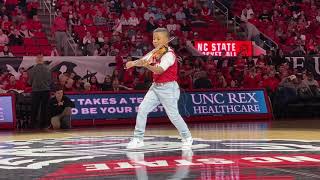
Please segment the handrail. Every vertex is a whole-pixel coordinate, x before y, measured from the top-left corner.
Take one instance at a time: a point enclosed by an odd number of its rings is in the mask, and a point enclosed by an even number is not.
[[[261,35],[262,35],[267,39],[273,43],[276,47],[277,50],[279,48],[278,44],[267,35],[262,32],[259,30],[260,34]],[[239,19],[239,20],[242,19],[238,16],[234,16],[233,20],[234,22],[234,32],[236,32],[236,26],[239,25],[240,27],[240,23],[236,20]],[[270,49],[274,47],[272,46],[271,46],[267,43],[264,41],[264,43],[263,41],[264,45],[268,46]]]
[[[51,3],[47,2],[45,1],[47,0],[42,0],[43,3],[45,8],[43,9],[44,13],[45,16],[46,11],[45,13],[46,9],[49,13],[49,23],[50,27],[52,26],[52,22],[54,18],[55,19],[57,14],[56,12],[52,13],[52,8],[53,8]],[[66,32],[67,36],[67,40],[66,41],[71,48],[75,56],[77,54],[76,52],[76,48],[71,44],[76,44],[71,35],[69,31],[68,33],[68,29]],[[70,42],[71,41],[73,42]]]
[[[226,18],[227,24],[227,29],[228,27],[229,11],[228,7],[227,7],[221,2],[219,1],[221,0],[216,0],[212,1],[212,2],[214,6],[215,7],[219,9],[223,14],[227,16]],[[233,20],[234,28],[233,26],[234,32],[235,34],[237,31],[237,25],[241,25],[240,24],[237,20],[238,18],[240,21],[240,17],[239,16],[235,16],[231,19]],[[272,45],[273,43],[277,49],[279,48],[278,44],[272,39],[268,36],[259,30],[260,34],[261,35],[267,39],[269,40],[267,41],[271,41]],[[273,48],[273,46],[271,46],[267,43],[265,41],[263,42],[269,49]],[[221,7],[216,6],[216,4],[219,4]],[[225,11],[224,12],[222,8],[224,8]]]
[[[218,0],[216,0],[212,2],[217,2],[218,3],[224,8],[227,13],[229,10],[225,5]]]
[[[214,7],[218,8],[220,12],[221,12],[225,15],[226,19],[226,25],[228,30],[229,25],[228,20],[229,22],[229,10],[224,4],[217,0],[213,0],[212,2],[214,6],[213,9],[213,13],[214,11]],[[218,6],[217,5],[217,4],[221,6],[220,7]]]
[[[43,2],[45,8],[43,8],[43,12],[45,16],[46,12],[46,9],[49,13],[49,23],[51,27],[52,24],[52,16],[51,18],[52,15],[52,11],[51,13],[52,8],[51,3],[47,3],[46,0],[41,1]]]
[[[70,34],[68,27],[66,31],[67,37],[67,42],[66,40],[67,44],[68,42],[69,48],[70,46],[73,52],[74,56],[78,55],[77,54],[76,51],[77,53],[75,46],[74,48],[73,44],[77,44],[76,43],[71,35],[71,32]],[[56,11],[54,14],[53,12],[53,19],[55,19],[57,15]]]
[[[73,45],[73,44],[77,44],[76,43],[68,30],[67,29],[66,33],[68,37],[67,41],[72,50],[74,54],[75,57],[77,54],[77,50],[76,49]]]

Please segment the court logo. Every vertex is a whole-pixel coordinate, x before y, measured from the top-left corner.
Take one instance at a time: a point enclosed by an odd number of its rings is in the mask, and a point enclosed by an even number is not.
[[[128,153],[138,153],[140,152],[146,154],[156,153],[177,152],[181,151],[181,139],[174,137],[163,137],[149,136],[145,138],[145,147],[139,149],[131,150],[126,149],[126,146],[129,140],[129,137],[122,136],[114,137],[105,136],[103,137],[80,137],[60,139],[50,139],[23,141],[8,141],[0,143],[0,170],[9,169],[40,169],[55,164],[74,162],[79,162],[90,159],[112,159],[123,155],[124,159]],[[229,155],[233,152],[269,152],[278,153],[301,152],[313,152],[313,154],[320,152],[320,142],[309,142],[294,140],[239,140],[235,141],[229,140],[211,140],[195,139],[193,147],[192,146],[193,153],[210,154],[219,152],[219,154],[223,154],[223,152],[228,152]]]

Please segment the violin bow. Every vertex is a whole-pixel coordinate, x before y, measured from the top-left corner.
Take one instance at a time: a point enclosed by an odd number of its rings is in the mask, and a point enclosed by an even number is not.
[[[151,51],[149,52],[141,58],[137,60],[134,61],[134,65],[135,65],[140,61],[138,60],[146,59],[144,60],[149,61],[152,56],[151,54],[153,54],[160,49],[166,44],[171,42],[171,41],[175,39],[175,37],[170,37],[170,39],[166,42],[165,43],[160,45],[156,48],[155,48]]]

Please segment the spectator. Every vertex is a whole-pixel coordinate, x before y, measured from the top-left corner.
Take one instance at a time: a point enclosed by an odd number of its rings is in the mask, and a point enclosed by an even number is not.
[[[205,71],[201,71],[199,74],[198,78],[195,80],[194,84],[194,88],[197,89],[210,89],[212,88],[212,84],[208,77],[206,72]]]
[[[97,14],[94,19],[94,25],[99,26],[103,26],[107,24],[107,22],[106,18],[102,16],[102,12],[100,11],[98,11]]]
[[[57,46],[54,46],[50,54],[50,56],[60,56],[58,51],[56,47]]]
[[[120,21],[122,25],[128,25],[128,20],[124,15],[123,13],[120,18]]]
[[[231,59],[226,56],[226,52],[227,51],[223,50],[221,51],[221,55],[219,59],[218,60],[217,65],[218,69],[225,69],[229,67],[231,62],[230,60]]]
[[[119,49],[117,49],[113,46],[110,46],[109,50],[109,54],[110,56],[114,56],[118,55],[119,51]]]
[[[251,7],[251,4],[247,4],[245,9],[242,10],[241,16],[241,20],[246,22],[251,19],[254,13]]]
[[[192,89],[192,78],[189,76],[187,76],[185,71],[180,71],[179,73],[179,77],[178,82],[181,88],[186,89]]]
[[[20,73],[21,73],[21,77],[20,75],[19,80],[17,80],[17,86],[19,90],[23,90],[24,92],[28,92],[28,88],[29,90],[30,88],[27,83],[28,81],[28,72],[23,69]]]
[[[6,86],[5,85],[5,90],[16,90],[20,88],[17,87],[17,83],[15,77],[13,75],[9,74],[8,82]]]
[[[11,15],[10,14],[8,10],[7,10],[5,6],[2,6],[0,9],[0,16],[2,17]]]
[[[34,14],[33,19],[30,24],[31,25],[30,29],[35,32],[41,32],[42,30],[42,23],[41,23],[39,18],[36,14],[35,16]]]
[[[132,36],[132,40],[131,40],[134,44],[135,42],[138,47],[143,41],[143,35],[141,31],[142,30],[138,30],[136,34]]]
[[[180,7],[178,12],[176,12],[175,16],[177,21],[179,21],[186,20],[186,16],[184,12],[183,13],[183,9],[184,8]]]
[[[4,33],[2,29],[0,29],[0,46],[4,46],[8,44],[9,43],[9,39],[7,35],[5,34]]]
[[[178,31],[180,28],[180,26],[174,22],[173,18],[172,17],[169,21],[169,22],[166,27],[167,27],[167,29],[169,32],[174,31]]]
[[[271,21],[271,15],[268,11],[267,9],[264,9],[262,13],[261,15],[260,13],[259,20],[264,21]]]
[[[283,17],[281,15],[278,10],[274,10],[273,13],[272,17],[271,18],[272,22],[276,23],[280,21],[283,21]]]
[[[143,56],[143,54],[142,49],[141,49],[138,47],[134,45],[132,45],[130,53],[131,56]]]
[[[94,50],[95,46],[95,39],[94,39],[89,31],[88,32],[87,30],[86,35],[83,39],[82,44],[83,42],[83,48],[84,46],[83,52],[85,56],[88,55],[90,56],[93,55]]]
[[[317,43],[315,42],[313,38],[310,38],[309,42],[307,44],[307,48],[306,46],[308,54],[310,55],[314,55],[316,52]]]
[[[90,14],[86,14],[85,17],[85,18],[82,23],[84,26],[92,26],[94,23],[92,18]]]
[[[133,69],[129,69],[124,72],[123,79],[123,84],[126,86],[131,86],[133,84],[135,77],[134,73],[134,69],[132,68]]]
[[[118,78],[116,77],[117,78],[113,78],[112,83],[112,88],[114,92],[118,92],[120,89],[120,83]]]
[[[251,68],[249,72],[245,72],[243,85],[244,85],[245,88],[257,88],[260,81],[260,77],[257,73],[255,68]]]
[[[306,73],[306,77],[307,78],[303,79],[303,82],[309,86],[309,87],[314,86],[318,88],[319,87],[319,83],[314,79],[314,76],[312,72],[308,72]]]
[[[182,19],[182,24],[180,26],[181,31],[184,32],[190,32],[191,31],[191,27],[190,26],[185,19],[183,21]]]
[[[131,11],[130,16],[128,20],[128,25],[133,26],[137,26],[140,22],[138,18],[137,18],[135,13],[133,11],[132,13]]]
[[[162,11],[166,13],[165,14],[164,17],[165,15],[165,19],[175,18],[175,14],[173,13],[171,8],[167,8]]]
[[[148,11],[144,13],[144,19],[145,21],[149,21],[150,17],[151,18],[155,19],[155,15],[149,8]]]
[[[83,84],[80,76],[75,76],[74,79],[75,83],[74,81],[74,88],[73,86],[74,91],[80,92],[83,91]]]
[[[97,33],[95,42],[99,47],[103,47],[104,43],[105,43],[105,38],[103,33],[100,29]]]
[[[155,12],[155,20],[157,21],[166,19],[165,18],[165,17],[161,9],[159,8],[160,9],[156,9]]]
[[[91,84],[89,82],[85,82],[83,86],[84,86],[84,91],[86,92],[90,92],[91,90]]]
[[[221,72],[217,72],[217,81],[215,85],[216,88],[226,88],[227,87],[227,83],[225,78],[223,74]]]
[[[201,7],[199,3],[197,3],[194,7],[190,8],[190,12],[191,20],[194,21],[199,19],[201,12]]]
[[[144,1],[138,0],[134,0],[133,5],[134,8],[137,9],[135,8],[144,9],[146,7],[146,3]]]
[[[11,53],[8,46],[4,46],[3,50],[4,51],[0,52],[0,57],[13,57],[12,51]]]
[[[292,1],[291,6],[290,4],[290,9],[292,12],[296,11],[294,12],[299,12],[301,8],[299,5],[297,5],[295,1]]]
[[[43,57],[42,55],[38,55],[36,59],[36,65],[32,68],[29,71],[29,78],[28,82],[32,87],[32,103],[31,122],[31,126],[32,128],[36,128],[38,127],[43,128],[47,127],[48,124],[47,119],[47,106],[49,98],[49,94],[51,82],[51,73],[48,67],[44,64]],[[37,121],[38,113],[40,109],[40,121]]]
[[[286,77],[282,79],[283,80],[279,83],[279,87],[287,88],[296,93],[296,83],[295,85],[294,80],[295,82],[297,77],[295,75],[291,75],[291,76]]]
[[[152,31],[158,27],[158,25],[153,21],[155,20],[151,17],[147,23],[146,26],[146,31],[149,32],[154,32]]]
[[[13,24],[19,25],[18,24],[22,23],[25,18],[25,17],[22,12],[22,10],[18,7],[20,6],[16,6],[14,12],[12,14],[13,18],[12,16],[12,20]]]
[[[294,36],[294,40],[295,40],[297,45],[305,45],[306,37],[303,33],[302,35],[299,31],[295,33],[297,34]],[[301,41],[298,41],[299,40]]]
[[[28,18],[32,18],[33,16],[37,14],[37,11],[40,5],[38,1],[33,1],[35,2],[30,2],[27,4]]]
[[[96,76],[91,76],[89,80],[89,82],[91,86],[91,91],[100,91],[101,88],[100,85],[97,80]]]
[[[73,10],[72,9],[72,7],[70,6],[68,1],[65,1],[63,5],[61,7],[61,11],[64,18],[67,18],[69,11]]]
[[[258,45],[261,45],[262,42],[260,38],[260,32],[252,23],[248,22],[241,22],[241,27],[244,28],[244,29],[246,33],[246,40],[253,41]]]
[[[13,32],[15,28],[14,24],[13,26],[12,24],[9,28],[9,29],[8,33],[4,33],[7,34],[9,37],[9,34],[13,33]]]
[[[1,28],[5,33],[9,33],[9,28],[12,24],[11,20],[10,22],[8,16],[3,16],[3,20],[1,24]]]
[[[73,28],[75,26],[80,26],[81,24],[81,20],[79,14],[77,12],[73,12],[73,14],[71,15],[69,15],[69,22],[70,28]]]
[[[20,29],[20,33],[22,34],[24,38],[31,38],[35,35],[27,28],[29,27],[25,24],[22,24]]]
[[[303,81],[303,77],[302,74],[297,74],[296,77],[297,77],[295,82],[296,86],[297,95],[302,98],[305,98],[313,96],[312,92],[309,86]]]
[[[52,27],[54,34],[56,42],[56,44],[58,51],[60,55],[67,55],[67,49],[68,51],[67,44],[67,36],[66,32],[67,28],[67,24],[65,19],[66,18],[62,17],[62,12],[60,11],[57,12],[57,16],[55,19],[53,23],[53,27]]]
[[[227,34],[226,32],[226,41],[231,41],[235,40],[233,36],[232,37],[232,33],[228,32]]]
[[[120,19],[116,19],[115,21],[115,25],[112,27],[113,33],[122,33],[122,25],[123,25],[121,20]]]
[[[66,96],[65,97],[63,89],[64,88],[60,87],[55,90],[55,96],[49,100],[49,109],[50,121],[53,129],[67,129],[71,128],[71,118],[72,112],[71,114],[71,109],[75,107],[74,103]]]
[[[108,56],[110,54],[109,45],[108,44],[104,44],[104,46],[102,47],[98,47],[94,52],[94,56]]]
[[[24,35],[16,29],[14,29],[12,33],[9,34],[9,44],[15,46],[13,45],[21,46],[23,43],[23,39]]]
[[[104,80],[103,84],[101,86],[102,91],[111,91],[112,89],[112,83],[111,76],[107,75]]]
[[[319,24],[320,22],[320,11],[319,9],[315,18],[315,19]]]
[[[204,4],[202,8],[201,9],[201,15],[203,20],[208,21],[210,18],[211,14],[211,10],[209,9],[207,4]]]

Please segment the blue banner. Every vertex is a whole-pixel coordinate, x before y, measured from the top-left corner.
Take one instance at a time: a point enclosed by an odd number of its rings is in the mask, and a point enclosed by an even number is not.
[[[7,96],[3,95],[5,96],[0,96],[0,124],[3,123],[12,123],[14,122],[13,115],[12,102],[12,98],[11,96]]]
[[[190,92],[182,93],[179,102],[179,110],[182,116],[212,116],[235,115],[246,115],[265,114],[269,113],[268,110],[263,90],[239,90],[237,91],[225,91],[203,92]],[[142,101],[145,93],[130,94],[118,93],[112,94],[79,94],[67,95],[75,104],[76,108],[73,109],[73,115],[72,119],[82,120],[103,119],[135,118],[138,110],[139,105]],[[149,117],[159,117],[166,116],[164,107],[160,105],[153,110],[149,115]]]

